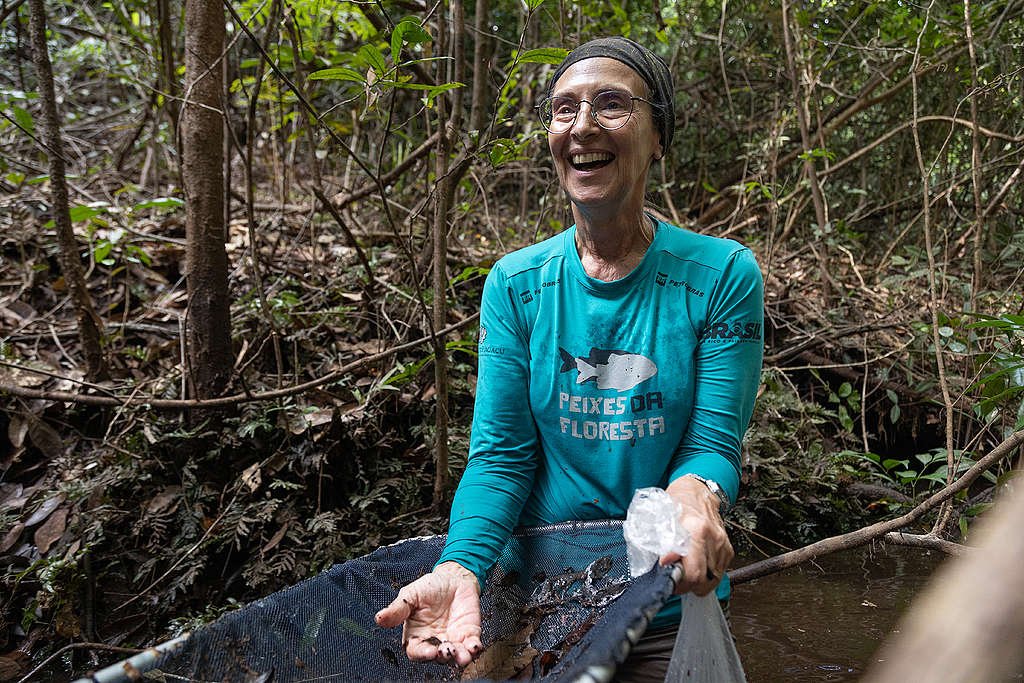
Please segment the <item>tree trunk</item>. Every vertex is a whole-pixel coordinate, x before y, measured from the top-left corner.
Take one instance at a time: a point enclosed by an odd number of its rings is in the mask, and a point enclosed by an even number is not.
[[[158,23],[157,30],[161,56],[160,84],[164,91],[164,107],[174,132],[177,133],[180,109],[180,102],[176,99],[178,95],[174,40],[174,28],[169,0],[156,0],[155,4]]]
[[[478,130],[482,136],[488,110],[487,103],[488,89],[488,80],[487,76],[491,42],[488,25],[490,12],[489,7],[489,0],[477,0],[474,12],[474,43],[473,76],[469,130]]]
[[[183,176],[186,199],[186,253],[188,305],[188,340],[189,383],[193,394],[201,399],[219,395],[227,385],[232,365],[229,302],[223,204],[223,127],[221,98],[223,73],[220,62],[225,32],[223,8],[220,0],[186,0],[185,11],[185,103],[182,113]]]
[[[38,89],[42,111],[42,140],[49,163],[52,213],[59,247],[59,259],[66,287],[75,309],[79,338],[85,358],[87,378],[93,380],[107,378],[107,370],[101,346],[100,321],[93,308],[86,284],[71,220],[65,169],[64,150],[56,102],[52,71],[46,40],[46,18],[43,0],[30,0],[30,36],[34,63],[38,81]]]
[[[448,363],[445,340],[438,332],[444,325],[447,315],[447,217],[449,205],[449,155],[451,147],[450,135],[457,130],[451,126],[447,117],[448,105],[447,98],[442,94],[437,100],[436,107],[438,118],[438,136],[435,153],[435,175],[437,180],[434,195],[433,228],[433,265],[432,282],[433,286],[432,331],[434,335],[435,375],[435,438],[434,449],[435,471],[433,502],[435,508],[440,508],[449,484],[448,471]],[[438,15],[438,36],[451,48],[454,42],[445,34],[449,27],[445,19],[446,9],[441,9]],[[441,61],[437,80],[441,83],[448,81],[445,66]],[[457,110],[453,109],[452,116],[457,116]]]

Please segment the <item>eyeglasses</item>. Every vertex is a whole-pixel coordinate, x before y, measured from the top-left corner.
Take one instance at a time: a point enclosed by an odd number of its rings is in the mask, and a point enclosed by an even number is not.
[[[619,129],[625,125],[633,112],[636,101],[643,101],[653,105],[646,99],[620,91],[605,91],[594,96],[592,100],[570,98],[561,96],[548,96],[536,107],[541,123],[549,133],[563,133],[574,126],[582,103],[586,102],[590,108],[590,116],[598,126],[609,131]]]

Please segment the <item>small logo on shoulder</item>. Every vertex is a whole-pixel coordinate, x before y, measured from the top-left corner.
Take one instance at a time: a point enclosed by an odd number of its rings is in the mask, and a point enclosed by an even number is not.
[[[656,284],[659,286],[665,286],[667,279],[667,274],[659,271],[656,275]]]

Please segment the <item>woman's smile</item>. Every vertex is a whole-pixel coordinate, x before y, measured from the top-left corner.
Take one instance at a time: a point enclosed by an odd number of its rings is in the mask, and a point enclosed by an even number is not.
[[[576,171],[583,172],[596,170],[606,166],[614,160],[614,155],[608,152],[578,152],[570,154],[570,164]]]

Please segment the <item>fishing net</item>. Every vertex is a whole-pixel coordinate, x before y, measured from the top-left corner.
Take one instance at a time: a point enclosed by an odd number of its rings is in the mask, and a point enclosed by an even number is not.
[[[484,651],[469,667],[408,661],[401,647],[401,628],[383,629],[374,623],[374,613],[395,598],[400,587],[429,571],[439,557],[444,544],[444,536],[411,539],[382,548],[366,556],[339,564],[322,574],[250,604],[192,634],[182,647],[156,663],[166,680],[231,681],[434,681],[479,680],[608,681],[672,591],[671,569],[661,568],[630,581],[620,521],[568,523],[522,530],[511,538],[489,577],[481,599]],[[739,680],[715,676],[725,662],[702,663],[700,675],[687,678],[706,681]],[[727,628],[711,632],[710,638],[725,638],[735,658]],[[688,601],[684,600],[683,627],[687,624]]]

